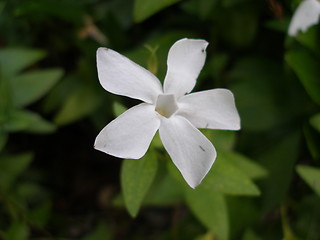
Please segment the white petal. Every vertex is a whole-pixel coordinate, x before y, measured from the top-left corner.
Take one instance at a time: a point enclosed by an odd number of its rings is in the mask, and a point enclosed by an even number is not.
[[[169,51],[167,63],[167,74],[164,81],[164,92],[174,94],[178,97],[190,92],[194,87],[198,76],[204,64],[206,56],[206,48],[208,44],[205,40],[195,39],[181,39],[172,46]]]
[[[231,130],[240,130],[240,118],[236,108],[233,94],[229,90],[225,89],[215,89],[211,90],[193,93],[180,98],[178,103],[179,109],[176,114],[181,115],[188,119],[195,127],[200,128],[220,129]]]
[[[124,56],[110,49],[104,48],[99,48],[97,51],[97,61],[98,75],[101,85],[108,91],[115,94],[126,96],[144,101],[148,103],[154,103],[158,95],[162,93],[162,87],[160,82],[153,74],[130,60]]]
[[[289,28],[288,32],[290,36],[295,36],[301,29],[301,31],[305,31],[311,26],[318,23],[319,22],[320,8],[320,3],[316,0],[304,0],[298,7],[295,12],[292,18]]]
[[[96,138],[94,147],[98,150],[114,156],[122,158],[139,159],[146,153],[151,141],[159,127],[160,123],[160,119],[154,109],[154,106],[144,103],[143,103],[129,109],[102,129]]]
[[[159,129],[160,137],[166,150],[188,184],[193,188],[200,184],[203,179],[210,169],[216,157],[216,152],[210,141],[186,119],[180,116],[173,116],[170,118],[162,118],[160,127]]]

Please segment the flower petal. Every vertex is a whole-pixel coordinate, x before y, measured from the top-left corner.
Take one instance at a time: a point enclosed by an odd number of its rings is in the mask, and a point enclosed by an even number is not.
[[[178,103],[179,107],[177,114],[182,116],[189,120],[195,127],[200,128],[218,129],[233,130],[240,130],[240,118],[236,108],[233,94],[229,90],[225,89],[214,89],[212,90],[198,92],[187,95],[180,98]]]
[[[316,0],[304,0],[298,7],[295,12],[292,18],[289,28],[288,32],[290,36],[295,36],[301,29],[301,31],[305,31],[311,26],[318,23],[319,22],[320,8],[320,3]]]
[[[110,49],[104,48],[99,48],[97,51],[97,61],[98,75],[100,82],[104,89],[112,93],[120,95],[127,96],[132,98],[139,99],[148,103],[154,103],[158,95],[162,93],[162,87],[160,82],[153,74],[130,60],[124,56]]]
[[[172,46],[169,51],[167,63],[167,74],[164,81],[164,92],[174,94],[178,97],[190,92],[194,87],[198,76],[204,64],[206,56],[206,48],[208,44],[205,40],[195,39],[181,39]]]
[[[216,157],[216,152],[210,141],[186,119],[180,116],[173,116],[169,118],[162,117],[161,124],[159,129],[160,137],[166,150],[188,184],[193,188],[200,184],[200,183],[210,169]]]
[[[94,147],[98,150],[114,156],[122,158],[139,159],[146,153],[151,141],[159,127],[160,123],[160,120],[155,111],[154,106],[144,103],[143,103],[131,108],[114,120],[110,122],[107,126],[103,128],[96,138]]]

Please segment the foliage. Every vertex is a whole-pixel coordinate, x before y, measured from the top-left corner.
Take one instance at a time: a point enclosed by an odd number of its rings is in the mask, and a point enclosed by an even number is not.
[[[288,36],[286,31],[293,13],[300,1],[212,0],[58,0],[20,0],[8,1],[0,0],[0,136],[0,238],[8,240],[41,239],[168,239],[227,240],[302,239],[315,240],[320,238],[320,210],[319,206],[320,182],[320,91],[319,68],[320,61],[319,24],[293,38]],[[109,122],[137,102],[107,93],[100,85],[96,72],[95,51],[100,46],[112,48],[153,72],[163,81],[166,71],[166,59],[169,48],[177,40],[184,37],[206,39],[209,43],[206,63],[196,85],[195,91],[216,88],[230,88],[234,94],[241,119],[242,129],[238,132],[201,130],[216,147],[218,156],[212,168],[200,186],[194,190],[188,187],[164,150],[157,134],[146,155],[140,160],[120,160],[96,151],[92,147],[96,134]]]

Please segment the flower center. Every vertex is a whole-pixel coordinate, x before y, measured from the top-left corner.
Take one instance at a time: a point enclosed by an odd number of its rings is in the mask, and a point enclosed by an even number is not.
[[[178,106],[176,102],[175,97],[173,94],[162,94],[164,95],[159,95],[157,99],[155,110],[156,111],[161,115],[167,118],[169,118],[178,110]]]

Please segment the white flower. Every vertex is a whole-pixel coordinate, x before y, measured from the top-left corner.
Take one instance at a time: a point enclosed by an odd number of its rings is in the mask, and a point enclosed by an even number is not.
[[[145,102],[129,109],[102,129],[95,141],[95,149],[120,158],[139,159],[145,154],[155,133],[159,130],[161,140],[172,160],[190,186],[194,188],[199,184],[210,169],[216,157],[216,151],[211,143],[197,128],[240,130],[240,120],[235,106],[233,94],[229,90],[223,89],[217,89],[188,94],[194,87],[198,76],[205,62],[207,42],[203,40],[189,39],[181,39],[174,44],[169,51],[167,63],[168,68],[163,89],[160,82],[152,73],[141,67],[122,55],[110,49],[100,47],[97,51],[97,61],[98,75],[101,85],[109,92],[141,100]]]
[[[306,31],[309,27],[318,23],[319,22],[320,10],[320,2],[316,0],[303,0],[301,4],[299,5],[294,14],[291,21],[288,32],[290,36],[294,36],[300,31]]]

